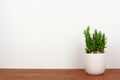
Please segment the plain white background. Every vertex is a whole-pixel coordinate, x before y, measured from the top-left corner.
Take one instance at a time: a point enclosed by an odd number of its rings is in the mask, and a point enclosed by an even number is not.
[[[84,51],[85,45],[83,31],[87,26],[91,26],[91,29],[94,30],[95,28],[102,31],[106,33],[108,40],[106,51],[107,57],[107,68],[120,68],[120,36],[119,38],[120,30],[120,4],[119,6],[120,1],[118,0],[0,0],[0,68],[39,68],[43,69],[44,68],[57,68],[76,69],[83,68],[82,55],[86,52]]]

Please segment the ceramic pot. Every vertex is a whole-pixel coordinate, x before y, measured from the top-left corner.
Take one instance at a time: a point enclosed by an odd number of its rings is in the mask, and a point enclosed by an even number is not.
[[[87,52],[84,56],[84,61],[85,65],[84,63],[85,71],[89,74],[96,75],[103,74],[105,70],[106,60],[106,54],[105,53],[97,54],[87,54]]]

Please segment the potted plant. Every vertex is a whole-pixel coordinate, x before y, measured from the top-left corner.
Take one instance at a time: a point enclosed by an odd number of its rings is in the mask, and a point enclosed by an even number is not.
[[[86,47],[85,49],[86,53],[87,54],[84,54],[85,71],[89,74],[96,75],[103,74],[105,70],[106,61],[106,57],[104,49],[106,48],[106,41],[107,43],[105,33],[100,32],[102,31],[97,31],[97,29],[94,30],[93,34],[90,34],[90,27],[88,26],[86,30],[84,30],[85,39]]]

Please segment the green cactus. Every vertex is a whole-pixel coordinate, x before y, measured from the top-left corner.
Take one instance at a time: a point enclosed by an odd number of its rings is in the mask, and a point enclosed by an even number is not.
[[[92,35],[91,37],[90,31],[90,27],[88,26],[86,30],[84,30],[85,39],[86,45],[86,49],[85,47],[86,53],[95,53],[93,54],[100,53],[104,53],[104,48],[106,48],[106,41],[107,43],[105,33],[102,33],[100,30],[99,32],[95,29],[93,34]]]

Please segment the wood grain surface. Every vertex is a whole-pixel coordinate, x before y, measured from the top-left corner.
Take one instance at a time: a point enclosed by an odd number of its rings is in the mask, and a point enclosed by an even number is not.
[[[120,69],[110,69],[106,70],[104,74],[95,76],[94,75],[90,75],[86,74],[84,70],[82,69],[0,69],[0,80],[120,80]]]

